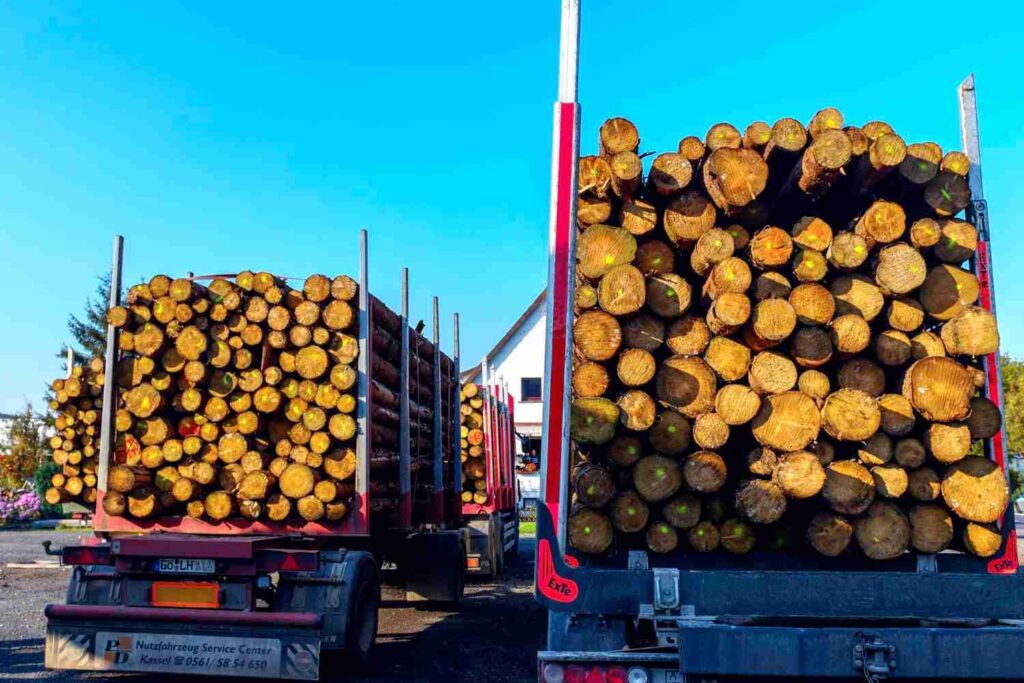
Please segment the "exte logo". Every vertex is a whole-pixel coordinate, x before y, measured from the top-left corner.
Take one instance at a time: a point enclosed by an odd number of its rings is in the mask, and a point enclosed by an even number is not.
[[[114,665],[122,665],[127,663],[133,650],[133,640],[132,636],[116,636],[118,637],[108,639],[105,644],[103,658],[106,663]]]
[[[538,546],[537,588],[542,595],[554,601],[564,603],[571,603],[578,597],[579,589],[575,581],[558,575],[555,571],[550,543],[547,539],[540,539]]]

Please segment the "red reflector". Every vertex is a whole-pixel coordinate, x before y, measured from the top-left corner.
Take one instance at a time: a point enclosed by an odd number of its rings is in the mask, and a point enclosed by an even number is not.
[[[112,565],[109,547],[104,545],[92,547],[86,546],[65,546],[62,550],[62,562],[67,565]]]
[[[195,582],[153,582],[151,604],[157,607],[169,607],[214,609],[219,607],[219,585],[215,583]]]
[[[628,679],[628,673],[625,669],[617,667],[609,668],[606,674],[606,679],[607,683],[627,683]]]
[[[480,567],[480,559],[476,557],[467,557],[467,568],[472,569],[476,569]]]
[[[604,670],[596,666],[594,666],[587,676],[586,683],[605,683],[606,679],[605,678]]]

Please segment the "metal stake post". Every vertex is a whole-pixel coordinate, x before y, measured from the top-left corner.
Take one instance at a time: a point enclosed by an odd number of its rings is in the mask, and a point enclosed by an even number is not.
[[[104,379],[102,394],[103,407],[101,425],[100,453],[97,476],[97,505],[101,505],[106,490],[110,461],[113,456],[113,447],[115,391],[115,367],[118,357],[118,332],[112,325],[108,324],[106,335]],[[120,296],[122,284],[123,247],[124,239],[120,234],[114,237],[109,299],[108,304],[110,308],[120,305]]]
[[[562,0],[560,52],[559,101],[555,105],[549,237],[549,265],[546,312],[547,340],[544,381],[545,412],[542,435],[542,497],[555,522],[560,550],[565,553],[564,531],[567,517],[567,484],[569,469],[569,403],[566,398],[571,368],[571,348],[568,343],[572,331],[573,263],[575,249],[576,201],[579,143],[579,106],[577,102],[580,0]]]
[[[401,326],[399,382],[399,441],[400,515],[401,525],[407,527],[412,525],[411,449],[410,440],[410,402],[409,389],[410,357],[410,330],[408,322],[409,310],[409,268],[403,268],[401,274],[402,287],[401,314]]]
[[[359,355],[357,359],[357,393],[358,397],[356,415],[358,434],[356,445],[357,457],[357,467],[355,475],[355,484],[358,509],[356,533],[369,534],[370,503],[368,495],[369,483],[369,464],[372,440],[372,399],[370,383],[372,345],[371,326],[371,301],[368,282],[368,234],[364,228],[359,235],[359,283],[358,304],[359,310],[358,331]]]
[[[971,193],[971,202],[966,211],[968,221],[975,225],[979,239],[976,252],[971,264],[972,269],[980,284],[980,306],[995,314],[994,277],[991,266],[991,236],[988,218],[988,211],[983,189],[976,93],[973,73],[958,88],[962,147],[970,162],[968,182]],[[1018,567],[1014,514],[1002,516],[1001,523],[1004,540],[1003,552],[988,563],[989,573],[1017,573]],[[1004,403],[999,355],[998,351],[983,358],[986,378],[985,395],[1002,410]],[[1009,464],[1007,456],[1005,428],[1001,428],[995,436],[986,442],[986,454],[1000,465],[1004,474],[1008,473]]]
[[[444,522],[444,497],[446,489],[444,478],[444,469],[442,429],[442,420],[443,400],[441,388],[441,357],[439,319],[439,298],[435,295],[432,300],[433,308],[433,340],[434,350],[432,371],[434,391],[433,420],[433,450],[434,454],[433,471],[433,501],[435,522],[440,523]]]
[[[462,417],[460,400],[461,396],[460,391],[461,384],[460,379],[460,344],[459,313],[455,312],[453,316],[453,387],[451,403],[453,416],[452,425],[452,465],[454,473],[453,480],[454,497],[456,510],[461,510],[462,479],[461,474],[461,437]]]

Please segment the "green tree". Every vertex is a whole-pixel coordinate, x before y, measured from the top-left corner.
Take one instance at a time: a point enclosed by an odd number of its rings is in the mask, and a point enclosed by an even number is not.
[[[50,486],[53,475],[61,472],[62,468],[50,459],[45,459],[38,467],[33,476],[35,490],[41,502],[40,506],[40,510],[43,516],[47,518],[57,517],[61,515],[61,507],[52,505],[45,502],[45,492]]]
[[[13,417],[9,423],[9,431],[0,443],[0,479],[20,485],[32,477],[46,456],[46,442],[43,432],[43,420],[33,412],[31,404],[27,403],[25,409]]]
[[[83,361],[97,356],[102,357],[105,351],[106,341],[106,315],[110,292],[110,275],[98,276],[98,283],[95,293],[86,299],[84,312],[81,318],[73,314],[68,317],[68,329],[74,341],[71,345],[77,357]],[[59,356],[62,360],[66,359],[68,345],[64,344],[61,349]],[[64,370],[68,370],[65,363]]]
[[[1004,399],[1004,426],[1007,438],[1007,448],[1010,454],[1020,454],[1024,448],[1024,361],[1012,358],[1003,354],[1000,358]]]

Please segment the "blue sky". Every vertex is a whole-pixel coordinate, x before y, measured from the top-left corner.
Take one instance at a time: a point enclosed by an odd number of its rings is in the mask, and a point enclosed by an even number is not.
[[[156,273],[223,272],[255,267],[290,274],[355,272],[358,228],[370,229],[372,291],[397,308],[401,266],[411,268],[413,316],[428,318],[431,295],[441,296],[444,345],[450,349],[450,313],[462,313],[464,362],[474,364],[545,285],[552,106],[557,85],[558,2],[516,3],[243,3],[27,2],[0,4],[0,271],[6,286],[0,304],[0,411],[11,411],[41,396],[43,383],[60,371],[53,353],[66,338],[66,317],[79,309],[109,261],[113,233],[126,235],[126,280]],[[789,3],[784,11],[756,3],[604,2],[584,1],[581,89],[584,152],[594,151],[598,124],[610,115],[627,115],[640,126],[643,150],[664,150],[724,119],[738,125],[790,115],[806,120],[823,105],[838,106],[851,122],[887,119],[910,141],[937,140],[945,149],[958,146],[956,86],[971,70],[978,76],[985,180],[992,220],[1004,350],[1024,357],[1024,328],[1017,303],[1024,291],[1014,260],[1019,257],[1024,118],[1021,114],[1024,22],[1019,4],[985,3],[928,2],[926,12],[912,3]]]

